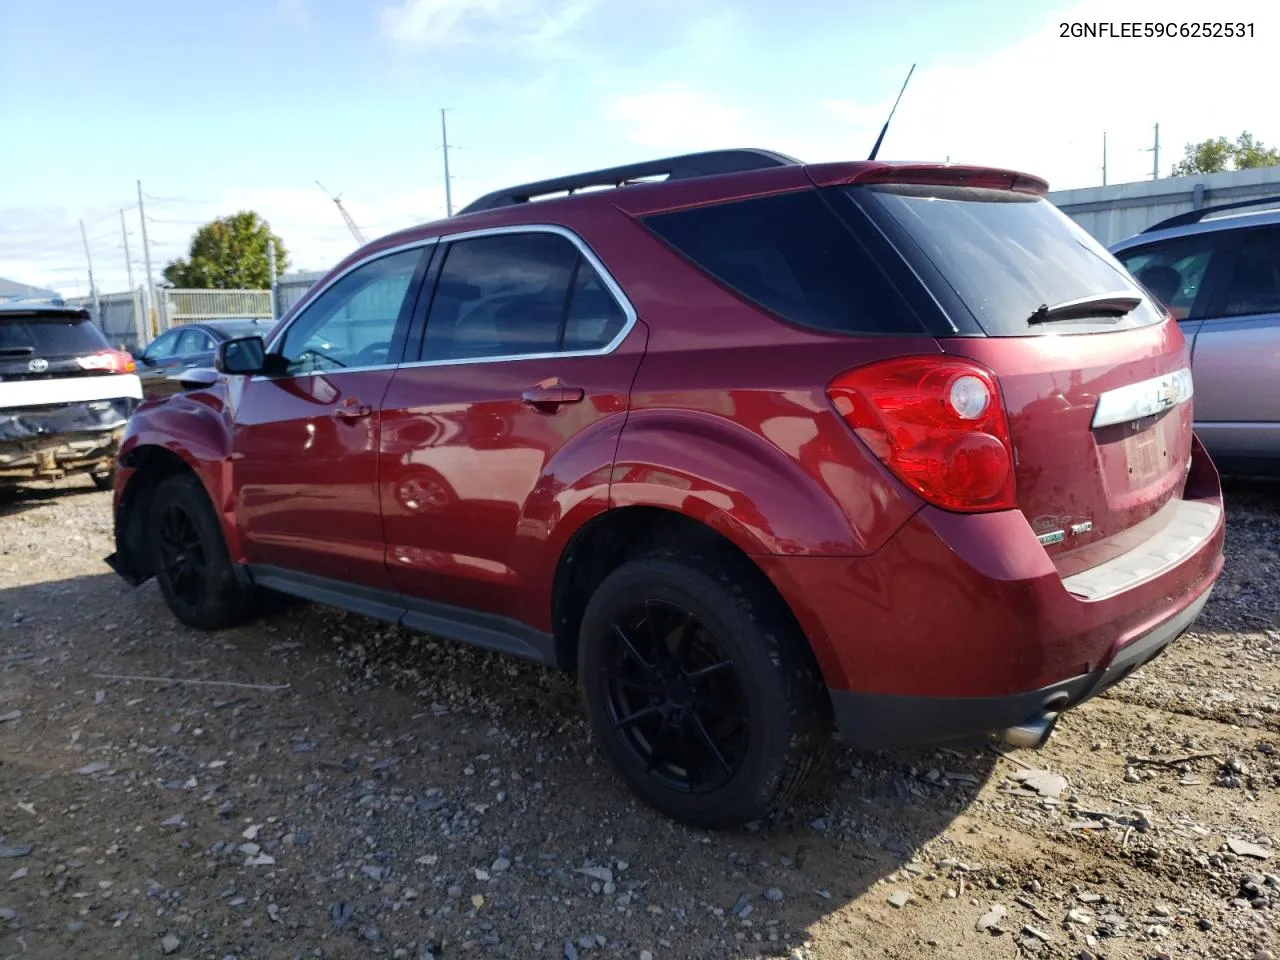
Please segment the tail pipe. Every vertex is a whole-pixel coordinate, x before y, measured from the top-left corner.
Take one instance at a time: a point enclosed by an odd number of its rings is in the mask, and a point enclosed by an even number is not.
[[[1035,749],[1043,746],[1049,738],[1067,702],[1067,698],[1065,694],[1045,704],[1041,713],[1021,724],[1007,728],[999,732],[996,737],[1001,743],[1018,748]]]

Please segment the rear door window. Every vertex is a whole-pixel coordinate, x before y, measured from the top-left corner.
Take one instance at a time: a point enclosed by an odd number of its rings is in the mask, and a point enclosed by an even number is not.
[[[739,295],[783,319],[807,327],[843,333],[918,334],[924,331],[921,323],[842,220],[816,190],[804,190],[657,214],[645,218],[646,225],[687,259]]]
[[[1222,315],[1228,317],[1280,313],[1280,228],[1250,230],[1244,235],[1228,287]]]
[[[1043,197],[999,189],[905,185],[881,185],[841,188],[868,212],[928,283],[935,295],[966,311],[988,336],[1020,336],[1127,329],[1161,322],[1164,314],[1146,299],[1124,317],[1104,317],[1037,324],[1028,322],[1040,306],[1053,306],[1101,294],[1143,292],[1116,259],[1100,244]]]
[[[0,356],[12,357],[25,356],[45,358],[72,357],[89,355],[108,349],[109,345],[98,327],[88,318],[65,314],[6,316],[0,312]]]
[[[558,233],[530,231],[454,240],[446,253],[428,315],[422,352],[423,361],[449,361],[538,356],[566,352],[598,351],[607,347],[624,329],[626,318],[623,308],[597,272],[572,241]]]
[[[1169,309],[1176,319],[1199,319],[1203,312],[1203,307],[1196,307],[1211,262],[1219,246],[1213,234],[1195,236],[1171,240],[1120,252],[1116,257],[1135,278]]]

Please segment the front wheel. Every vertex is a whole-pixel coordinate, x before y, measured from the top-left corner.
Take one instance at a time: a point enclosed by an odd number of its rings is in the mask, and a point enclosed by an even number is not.
[[[152,567],[168,607],[181,622],[200,629],[213,630],[228,627],[245,620],[253,611],[253,587],[238,577],[228,552],[215,512],[199,479],[190,473],[166,479],[157,489],[151,504],[149,531]]]
[[[115,468],[114,467],[103,473],[95,473],[91,474],[91,478],[95,486],[98,490],[105,491],[113,489],[115,477]]]
[[[584,614],[579,649],[580,683],[593,730],[610,765],[642,800],[672,818],[702,827],[734,827],[769,814],[800,786],[824,744],[829,726],[821,684],[802,635],[777,606],[761,596],[752,581],[707,558],[670,557],[629,561],[609,576],[592,597]]]

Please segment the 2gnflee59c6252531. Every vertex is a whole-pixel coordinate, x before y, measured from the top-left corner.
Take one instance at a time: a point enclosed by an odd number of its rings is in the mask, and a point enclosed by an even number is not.
[[[155,575],[175,616],[212,630],[251,616],[261,590],[282,591],[575,672],[600,749],[635,794],[672,817],[707,826],[738,824],[765,815],[799,786],[834,724],[850,743],[869,748],[992,736],[1029,747],[1044,741],[1058,715],[1137,669],[1192,624],[1222,566],[1223,516],[1217,471],[1193,436],[1188,348],[1179,329],[1112,257],[1045,200],[1042,180],[997,169],[874,162],[807,165],[765,150],[690,155],[515,187],[480,199],[460,215],[371,242],[333,270],[266,338],[237,338],[218,347],[217,371],[192,376],[189,390],[141,405],[121,447],[115,491],[116,570],[135,585]]]

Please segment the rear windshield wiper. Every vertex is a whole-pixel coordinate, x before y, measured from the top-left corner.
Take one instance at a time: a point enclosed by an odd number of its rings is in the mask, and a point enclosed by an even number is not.
[[[34,347],[28,346],[16,346],[14,347],[0,347],[0,356],[26,356],[34,353]]]
[[[1128,291],[1121,291],[1091,295],[1051,305],[1043,304],[1032,313],[1026,321],[1028,325],[1037,325],[1046,323],[1079,319],[1104,317],[1117,319],[1130,313],[1142,303],[1142,296]]]

